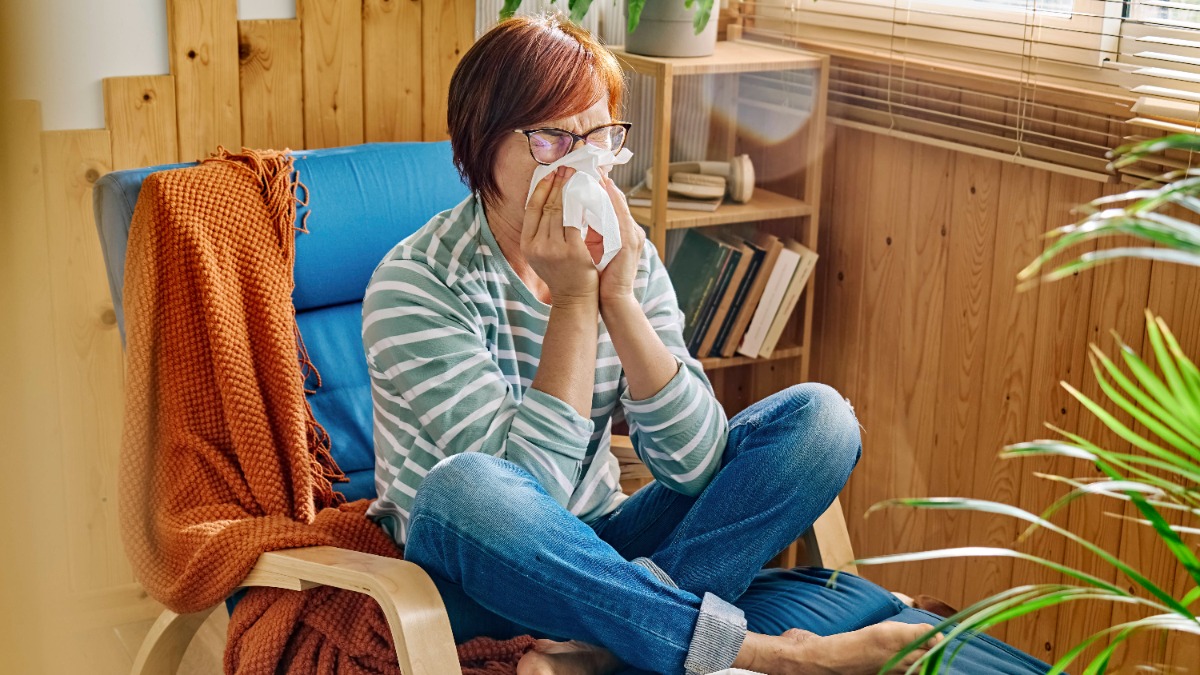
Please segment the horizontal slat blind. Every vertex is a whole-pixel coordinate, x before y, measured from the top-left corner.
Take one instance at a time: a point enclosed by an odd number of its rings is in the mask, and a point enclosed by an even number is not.
[[[1200,117],[1200,0],[956,0],[747,0],[738,4],[747,37],[811,48],[834,54],[829,113],[839,121],[1010,156],[1018,161],[1097,176],[1106,171],[1106,151],[1137,138],[1196,128]],[[1136,167],[1131,173],[1148,174],[1156,167]]]

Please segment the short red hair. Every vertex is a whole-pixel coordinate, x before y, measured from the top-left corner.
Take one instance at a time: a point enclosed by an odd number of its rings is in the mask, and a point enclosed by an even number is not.
[[[517,129],[582,113],[607,94],[609,111],[616,120],[625,86],[622,69],[613,54],[587,31],[555,15],[532,17],[516,17],[500,22],[470,48],[456,68],[449,85],[448,124],[454,160],[467,186],[489,204],[500,197],[493,170],[498,147]]]

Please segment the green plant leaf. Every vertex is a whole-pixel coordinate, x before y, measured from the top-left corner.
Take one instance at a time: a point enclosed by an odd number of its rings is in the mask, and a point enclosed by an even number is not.
[[[1116,596],[1104,590],[1051,584],[1023,586],[996,594],[943,621],[905,647],[882,668],[881,672],[887,671],[901,661],[906,655],[919,648],[932,636],[949,628],[945,638],[919,658],[907,672],[914,672],[923,665],[935,667],[941,660],[938,656],[957,638],[962,636],[967,640],[995,625],[1053,606],[1080,600],[1106,600],[1130,603],[1143,599],[1130,596]],[[960,647],[955,647],[955,655]]]
[[[1180,406],[1169,389],[1131,347],[1119,341],[1122,358],[1140,384],[1163,405],[1177,411],[1182,422],[1192,428],[1200,431],[1200,409]]]
[[[1119,570],[1126,576],[1162,602],[1171,610],[1192,618],[1192,613],[1170,595],[1128,564],[1091,542],[1069,531],[1018,507],[992,501],[966,498],[915,498],[886,500],[869,507],[867,515],[880,509],[900,505],[916,508],[950,510],[967,510],[1006,516],[1037,524],[1041,527],[1065,538],[1088,550]]]
[[[715,0],[688,0],[687,6],[691,7],[694,2],[696,9],[693,18],[693,28],[696,35],[703,33],[710,19]]]
[[[628,0],[627,11],[627,32],[634,32],[640,23],[640,19],[646,0]]]
[[[1061,386],[1084,405],[1096,417],[1119,436],[1135,446],[1144,450],[1148,453],[1178,467],[1182,473],[1195,482],[1200,483],[1200,466],[1195,465],[1178,455],[1147,440],[1131,430],[1112,415],[1101,406],[1068,383],[1062,381]]]
[[[1144,411],[1116,390],[1101,371],[1099,365],[1093,355],[1092,363],[1095,376],[1103,393],[1126,412],[1136,421],[1142,424],[1174,448],[1189,456],[1194,460],[1200,460],[1200,448],[1187,437],[1192,435],[1191,430],[1182,424],[1162,407],[1150,401],[1145,402],[1160,411],[1166,419],[1179,425],[1179,432]],[[1200,465],[1192,465],[1199,469]]]
[[[1034,455],[1071,457],[1077,459],[1086,459],[1100,466],[1107,463],[1115,466],[1123,471],[1134,475],[1144,482],[1151,484],[1178,498],[1186,498],[1187,490],[1179,485],[1156,475],[1137,468],[1134,464],[1140,464],[1179,474],[1179,469],[1174,465],[1149,457],[1106,451],[1078,436],[1057,428],[1053,429],[1071,439],[1076,445],[1065,444],[1060,441],[1034,441],[1008,446],[1000,456],[1005,459]],[[1069,452],[1062,451],[1063,447],[1073,449]],[[1081,456],[1079,452],[1084,452],[1086,456]]]
[[[1143,408],[1167,425],[1171,427],[1172,432],[1186,436],[1193,445],[1200,445],[1200,434],[1184,424],[1174,411],[1165,407],[1152,397],[1147,394],[1124,374],[1116,364],[1095,345],[1091,345],[1091,349],[1094,359],[1098,360],[1110,377]],[[1098,381],[1102,380],[1102,376],[1098,371],[1096,374]]]
[[[1200,586],[1197,586],[1186,594],[1180,602],[1186,606],[1189,606],[1200,599]]]
[[[1182,133],[1120,146],[1111,153],[1114,158],[1112,165],[1116,168],[1120,168],[1136,162],[1149,155],[1155,155],[1174,150],[1183,151],[1193,151],[1200,150],[1200,135]]]
[[[1196,408],[1198,417],[1200,415],[1200,369],[1188,357],[1183,351],[1175,337],[1161,317],[1156,317],[1155,320],[1161,330],[1187,386],[1192,404]]]
[[[568,5],[570,21],[577,24],[581,23],[591,5],[593,0],[569,0]]]
[[[500,20],[508,19],[514,16],[516,11],[520,6],[522,0],[504,0],[504,3],[500,11]]]
[[[1035,563],[1093,586],[1105,589],[1120,595],[1130,595],[1121,588],[1092,575],[1043,558],[1010,549],[994,547],[956,547],[918,552],[881,555],[857,560],[846,565],[876,565],[964,557],[1008,557]],[[836,573],[831,576],[829,583],[833,583]]]
[[[1190,575],[1196,583],[1200,585],[1200,561],[1192,550],[1188,547],[1154,507],[1146,503],[1144,497],[1135,493],[1130,493],[1131,499],[1141,512],[1150,521],[1159,537],[1168,549]]]
[[[1123,259],[1137,259],[1168,262],[1192,266],[1200,266],[1200,255],[1173,250],[1142,247],[1124,247],[1084,253],[1075,261],[1063,265],[1042,277],[1040,281],[1054,281],[1069,277],[1078,272]],[[1019,290],[1025,290],[1034,283],[1030,281],[1020,285]]]

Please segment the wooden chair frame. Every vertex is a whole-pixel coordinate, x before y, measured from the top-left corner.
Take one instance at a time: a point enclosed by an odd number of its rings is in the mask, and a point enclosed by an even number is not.
[[[431,578],[412,562],[326,546],[318,546],[263,553],[241,585],[245,587],[273,587],[299,591],[322,585],[368,594],[380,605],[387,619],[401,669],[406,675],[462,675],[446,609]],[[180,615],[164,609],[142,644],[133,665],[132,675],[174,675],[193,637],[217,606],[200,612]],[[854,559],[844,515],[837,499],[803,537],[808,564],[855,570],[846,564]],[[612,448],[620,463],[622,485],[647,483],[654,478],[636,456],[628,436],[612,436]],[[796,565],[796,544],[783,557],[785,565]]]

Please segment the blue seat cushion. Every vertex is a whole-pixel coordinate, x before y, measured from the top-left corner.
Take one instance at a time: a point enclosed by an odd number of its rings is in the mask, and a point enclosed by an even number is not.
[[[311,374],[305,387],[314,391],[307,396],[315,418],[329,432],[333,457],[344,472],[371,470],[374,466],[371,398],[368,372],[361,341],[361,301],[297,313],[297,322],[310,359],[320,376],[320,384],[318,388],[315,374]]]

